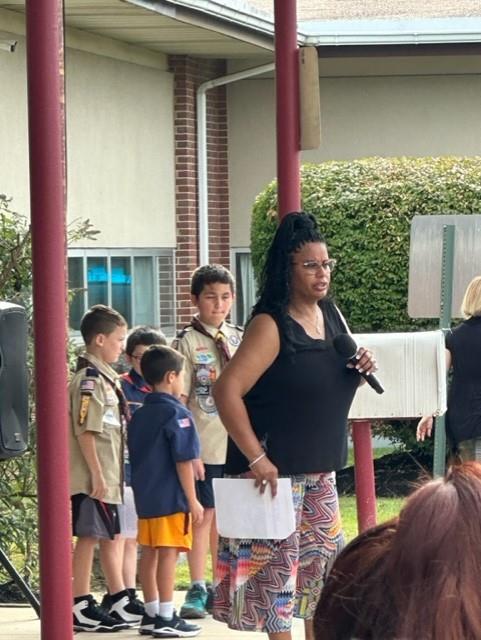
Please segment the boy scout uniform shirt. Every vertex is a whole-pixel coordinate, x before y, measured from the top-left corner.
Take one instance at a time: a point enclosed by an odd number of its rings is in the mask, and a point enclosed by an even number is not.
[[[205,330],[210,334],[211,338],[188,326],[180,332],[177,338],[173,341],[172,346],[185,356],[184,395],[188,397],[187,405],[193,415],[194,421],[197,428],[201,447],[201,459],[206,464],[225,465],[227,446],[227,432],[220,419],[212,395],[212,388],[222,369],[221,358],[215,342],[215,337],[220,330],[226,338],[225,345],[232,358],[240,343],[242,336],[242,330],[235,326],[224,322],[219,328],[201,323]]]
[[[143,377],[132,368],[128,373],[125,373],[120,376],[120,384],[126,400],[129,409],[130,419],[136,410],[143,406],[146,395],[152,391],[151,387],[147,384]],[[127,446],[124,449],[124,481],[127,486],[131,486],[131,469],[129,461],[129,454]]]
[[[86,432],[95,433],[95,445],[100,465],[107,487],[107,491],[103,501],[107,503],[116,504],[122,503],[123,468],[123,430],[118,396],[115,389],[119,387],[119,376],[109,365],[86,352],[81,357],[93,366],[82,368],[75,373],[69,385],[70,411],[70,457],[71,495],[82,493],[89,495],[92,489],[91,474],[78,442],[78,436]]]

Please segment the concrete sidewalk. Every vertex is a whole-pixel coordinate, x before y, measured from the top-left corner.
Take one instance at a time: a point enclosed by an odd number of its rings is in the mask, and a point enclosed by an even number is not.
[[[29,606],[13,607],[0,606],[0,640],[40,640],[40,623],[33,609]],[[198,622],[202,628],[202,632],[197,638],[205,640],[254,640],[268,637],[263,634],[255,634],[229,630],[225,625],[215,621],[210,616]],[[96,633],[75,633],[75,638],[88,640],[114,638],[121,640],[138,640],[142,637],[148,638],[150,636],[140,636],[136,628],[129,630],[121,631],[114,634]],[[293,640],[304,640],[302,621],[294,620]],[[175,592],[175,605],[179,609],[185,596],[185,592]],[[46,637],[41,640],[50,640]]]

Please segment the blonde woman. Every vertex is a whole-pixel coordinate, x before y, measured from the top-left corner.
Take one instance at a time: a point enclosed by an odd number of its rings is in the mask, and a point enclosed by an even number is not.
[[[461,310],[465,320],[446,335],[446,365],[448,370],[452,368],[452,379],[448,396],[448,407],[446,423],[447,433],[453,445],[458,451],[463,461],[472,460],[481,461],[481,276],[476,276],[468,285],[462,303]],[[417,439],[421,441],[432,434],[433,416],[424,416],[417,425]]]

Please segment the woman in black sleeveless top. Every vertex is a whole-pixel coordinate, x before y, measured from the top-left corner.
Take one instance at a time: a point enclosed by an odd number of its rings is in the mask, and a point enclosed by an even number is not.
[[[313,640],[312,619],[326,573],[343,544],[334,472],[345,465],[347,445],[347,417],[360,377],[355,368],[349,368],[333,349],[333,337],[348,330],[338,308],[327,297],[334,260],[329,259],[327,247],[312,216],[301,213],[291,213],[281,222],[268,253],[258,300],[241,347],[221,375],[214,389],[217,408],[230,437],[226,466],[228,475],[254,477],[261,491],[270,490],[275,496],[278,476],[291,477],[297,530],[285,540],[258,540],[220,539],[213,616],[236,630],[266,632],[271,640],[291,640],[292,616],[304,618],[306,640]],[[370,352],[360,348],[357,369],[375,371],[375,363]]]
[[[463,461],[474,460],[481,461],[481,276],[477,276],[467,286],[461,307],[461,311],[465,320],[446,335],[445,343],[446,349],[446,366],[448,370],[452,367],[453,373],[448,396],[448,409],[446,417],[446,430],[452,445],[460,454]],[[422,440],[432,432],[433,416],[425,416],[418,422],[417,433],[418,440]]]

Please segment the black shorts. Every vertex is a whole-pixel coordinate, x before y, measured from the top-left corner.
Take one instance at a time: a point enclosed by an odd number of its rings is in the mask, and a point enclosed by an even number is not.
[[[204,464],[205,472],[205,480],[201,481],[201,480],[196,481],[196,488],[197,498],[204,508],[215,508],[215,503],[214,499],[213,486],[212,482],[214,478],[222,478],[224,475],[224,465],[218,465]]]
[[[76,494],[71,496],[72,512],[72,525],[73,535],[79,537],[89,537],[107,539],[114,539],[115,535],[120,533],[120,526],[117,505],[103,502],[92,498],[85,494]]]

